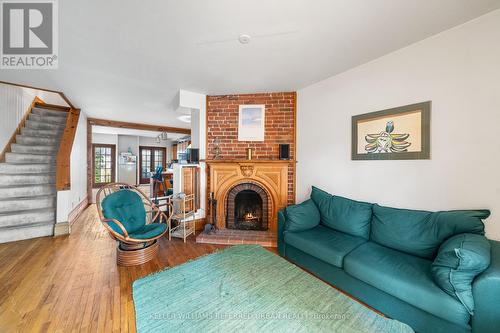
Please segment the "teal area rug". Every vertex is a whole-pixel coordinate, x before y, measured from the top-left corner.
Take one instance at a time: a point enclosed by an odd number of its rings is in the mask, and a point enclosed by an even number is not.
[[[136,319],[136,325],[138,333],[151,332],[309,332],[414,332],[410,327],[398,321],[382,317],[374,312],[282,258],[256,245],[237,245],[135,281],[133,285],[133,295]]]

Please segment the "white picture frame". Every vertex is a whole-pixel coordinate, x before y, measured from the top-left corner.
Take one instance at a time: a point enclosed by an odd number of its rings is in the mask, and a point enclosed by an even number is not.
[[[254,104],[250,105],[239,105],[238,133],[238,141],[264,141],[265,129],[265,105],[261,104]]]

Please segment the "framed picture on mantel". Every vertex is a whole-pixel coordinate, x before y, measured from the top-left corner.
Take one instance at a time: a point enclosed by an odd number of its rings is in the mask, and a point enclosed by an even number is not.
[[[240,105],[239,108],[238,138],[238,141],[264,141],[265,123],[265,105]]]
[[[396,160],[419,159],[430,159],[430,119],[431,101],[414,104],[355,116],[352,117],[352,146],[351,148],[352,160]]]

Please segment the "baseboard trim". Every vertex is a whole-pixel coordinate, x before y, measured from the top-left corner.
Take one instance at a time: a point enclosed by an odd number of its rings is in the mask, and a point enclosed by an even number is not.
[[[81,214],[89,205],[88,199],[87,197],[79,203],[68,215],[68,221],[71,227],[73,224],[78,218]]]
[[[63,222],[57,223],[54,225],[54,237],[60,236],[67,235],[71,233],[71,228],[75,221],[77,221],[81,213],[89,206],[87,197],[85,199],[80,202],[68,215],[68,220],[67,222]]]
[[[69,222],[62,222],[60,223],[56,223],[54,226],[54,237],[56,237],[70,234],[70,231],[71,227]]]

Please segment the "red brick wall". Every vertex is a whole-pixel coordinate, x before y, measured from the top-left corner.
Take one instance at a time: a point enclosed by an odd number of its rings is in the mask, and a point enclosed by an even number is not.
[[[208,159],[213,159],[214,140],[217,136],[220,140],[221,159],[246,159],[246,148],[253,148],[253,159],[279,159],[279,144],[284,143],[290,144],[291,159],[295,161],[295,118],[296,92],[281,92],[277,93],[269,93],[207,96],[207,117]],[[263,142],[238,141],[238,123],[239,107],[243,104],[265,104],[266,108],[265,121],[265,137]],[[292,205],[295,201],[294,165],[290,163],[288,175],[288,203]]]

